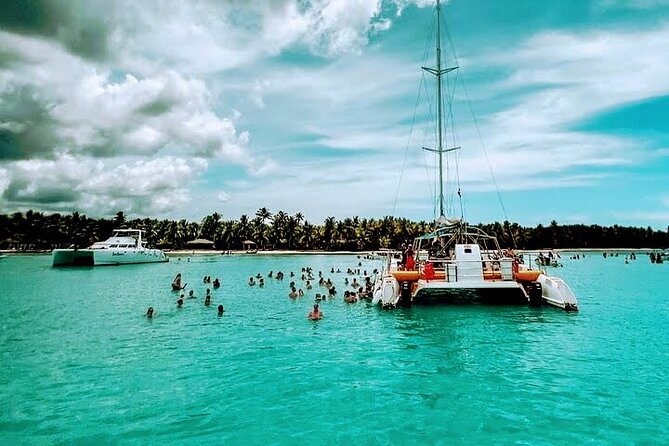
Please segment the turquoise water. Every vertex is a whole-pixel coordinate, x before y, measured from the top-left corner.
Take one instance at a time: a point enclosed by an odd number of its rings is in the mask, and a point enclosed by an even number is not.
[[[345,304],[342,299],[344,274],[329,274],[330,268],[358,268],[356,256],[221,256],[173,260],[166,264],[53,270],[48,256],[20,256],[0,258],[0,270],[4,279],[0,308],[0,444],[246,444],[516,444],[549,445],[668,444],[669,435],[669,264],[652,265],[644,255],[626,266],[622,257],[606,259],[593,253],[583,260],[563,260],[565,267],[554,270],[570,284],[580,301],[581,313],[569,314],[553,308],[469,306],[436,306],[386,311],[361,303]],[[299,301],[287,298],[288,286],[304,265],[336,281],[340,297],[322,304],[326,318],[312,323],[305,318],[318,286]],[[177,310],[170,282],[180,271],[199,299],[187,299],[183,308]],[[287,273],[283,283],[268,278],[265,289],[247,287],[248,276],[273,270]],[[210,307],[203,306],[204,274],[223,280]],[[153,320],[142,316],[150,305],[157,309]],[[218,318],[215,307],[223,302],[226,315]],[[377,264],[365,260],[361,269],[372,270]]]

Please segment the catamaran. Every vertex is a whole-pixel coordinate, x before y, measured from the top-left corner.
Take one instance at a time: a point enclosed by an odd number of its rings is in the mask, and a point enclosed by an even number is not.
[[[435,222],[433,231],[415,239],[412,248],[411,262],[401,262],[389,255],[385,266],[374,285],[373,302],[389,307],[438,302],[454,303],[463,302],[480,302],[498,304],[525,304],[540,305],[545,303],[559,307],[567,311],[576,311],[578,307],[577,299],[567,284],[561,278],[549,276],[544,270],[534,270],[522,263],[512,250],[501,248],[496,237],[489,235],[477,227],[468,225],[465,221],[460,188],[457,188],[457,198],[460,202],[461,217],[446,217],[444,185],[444,158],[461,147],[444,147],[444,129],[452,126],[451,98],[448,99],[450,123],[444,121],[443,79],[448,73],[458,70],[458,66],[446,67],[442,66],[441,43],[441,1],[436,0],[436,68],[422,67],[424,71],[436,77],[436,147],[422,149],[435,153],[438,161],[438,200],[439,216]]]
[[[144,246],[142,230],[134,229],[115,229],[111,237],[104,241],[97,242],[85,249],[53,249],[52,254],[52,266],[96,266],[164,262],[169,260],[162,250],[148,248]]]

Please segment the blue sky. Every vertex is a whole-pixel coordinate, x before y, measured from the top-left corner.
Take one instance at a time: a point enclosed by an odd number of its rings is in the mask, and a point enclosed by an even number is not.
[[[434,2],[426,0],[307,0],[111,2],[101,0],[50,2],[15,0],[0,5],[0,213],[37,209],[46,212],[82,212],[92,216],[110,216],[121,210],[130,216],[199,219],[215,211],[232,220],[266,206],[272,211],[301,212],[312,222],[331,216],[381,217],[387,215],[429,220],[434,217],[434,159],[420,149],[434,144],[430,122],[429,101],[433,79],[423,77],[419,66],[433,63],[425,44],[433,37]],[[460,68],[453,84],[455,142],[458,146],[457,182],[449,181],[449,197],[460,187],[466,219],[474,223],[508,220],[527,225],[562,223],[649,226],[666,230],[669,221],[669,0],[490,1],[452,0],[444,6],[447,27]],[[449,159],[449,178],[455,177],[454,159]]]

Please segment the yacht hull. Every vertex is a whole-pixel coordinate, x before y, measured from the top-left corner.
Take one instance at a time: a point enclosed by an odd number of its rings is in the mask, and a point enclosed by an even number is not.
[[[163,252],[157,249],[142,249],[138,250],[128,249],[55,249],[52,253],[52,266],[98,266],[149,263],[167,262],[169,259]]]

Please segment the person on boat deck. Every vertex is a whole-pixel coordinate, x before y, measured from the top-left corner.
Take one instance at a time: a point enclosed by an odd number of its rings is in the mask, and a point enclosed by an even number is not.
[[[148,318],[152,318],[154,313],[154,311],[153,307],[149,307],[147,310],[146,315],[144,315]]]
[[[298,295],[297,291],[295,287],[293,287],[292,286],[291,291],[288,296],[293,299],[297,298],[298,296]]]
[[[256,284],[253,277],[251,277],[250,276],[248,285],[250,286],[254,286]]]
[[[402,250],[400,265],[402,269],[406,267],[407,253],[406,244],[403,244],[401,248]]]
[[[311,320],[319,320],[323,318],[324,316],[323,312],[320,309],[318,303],[314,304],[313,308],[309,313],[307,317]]]
[[[225,310],[224,311],[224,306],[221,304],[219,304],[217,308],[218,314],[220,316],[222,316]]]
[[[414,253],[413,249],[410,245],[407,250],[406,257],[406,261],[405,265],[407,270],[414,270],[415,268],[415,264]]]
[[[435,273],[433,264],[431,262],[427,262],[424,267],[423,272],[425,279],[430,280],[434,279],[435,277]]]

